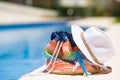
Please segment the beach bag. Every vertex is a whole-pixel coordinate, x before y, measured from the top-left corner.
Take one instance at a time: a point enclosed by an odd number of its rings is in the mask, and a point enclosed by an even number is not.
[[[47,45],[44,50],[44,54],[47,59],[46,64],[46,69],[42,72],[47,72],[49,73],[56,74],[73,75],[83,74],[85,75],[99,73],[106,74],[111,72],[112,71],[111,67],[106,67],[110,70],[106,71],[108,70],[101,70],[101,67],[97,65],[95,65],[85,57],[83,53],[79,50],[74,41],[71,34],[72,33],[64,32],[60,31],[62,32],[53,32],[51,35],[51,40]]]

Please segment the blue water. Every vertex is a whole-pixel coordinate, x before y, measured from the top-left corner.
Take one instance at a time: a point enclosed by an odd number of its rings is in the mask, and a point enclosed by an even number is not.
[[[70,29],[66,23],[62,22],[52,22],[50,23],[43,23],[25,24],[7,25],[0,25],[0,80],[17,80],[19,79],[21,75],[28,73],[44,65],[46,60],[46,59],[43,54],[43,51],[46,45],[50,40],[50,36],[52,32],[57,31],[66,31],[70,32]]]

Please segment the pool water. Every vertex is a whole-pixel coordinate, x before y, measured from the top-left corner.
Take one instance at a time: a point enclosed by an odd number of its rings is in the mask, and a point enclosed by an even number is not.
[[[43,54],[44,49],[46,45],[50,40],[50,36],[52,32],[57,31],[66,31],[70,32],[70,27],[67,27],[67,24],[63,22],[53,22],[49,23],[41,23],[29,24],[25,24],[7,25],[0,25],[0,80],[18,80],[22,75],[30,72],[44,65],[46,60],[46,59]]]

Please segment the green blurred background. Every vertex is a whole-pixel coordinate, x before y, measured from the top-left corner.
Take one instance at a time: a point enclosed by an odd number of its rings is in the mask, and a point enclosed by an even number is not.
[[[89,16],[120,16],[120,0],[0,0],[3,1],[12,2],[14,3],[26,5],[38,7],[40,7],[52,9],[59,11],[59,15],[62,16],[80,16],[84,17]]]

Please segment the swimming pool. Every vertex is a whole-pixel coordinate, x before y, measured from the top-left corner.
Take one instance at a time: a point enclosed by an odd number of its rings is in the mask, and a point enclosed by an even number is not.
[[[5,25],[0,25],[0,79],[3,80],[16,80],[22,75],[31,71],[32,71],[37,68],[40,67],[45,64],[46,59],[43,54],[43,51],[46,45],[50,40],[50,36],[52,32],[57,31],[70,31],[70,30],[69,26],[68,28],[66,22],[50,22],[48,23],[41,23],[23,24]]]

